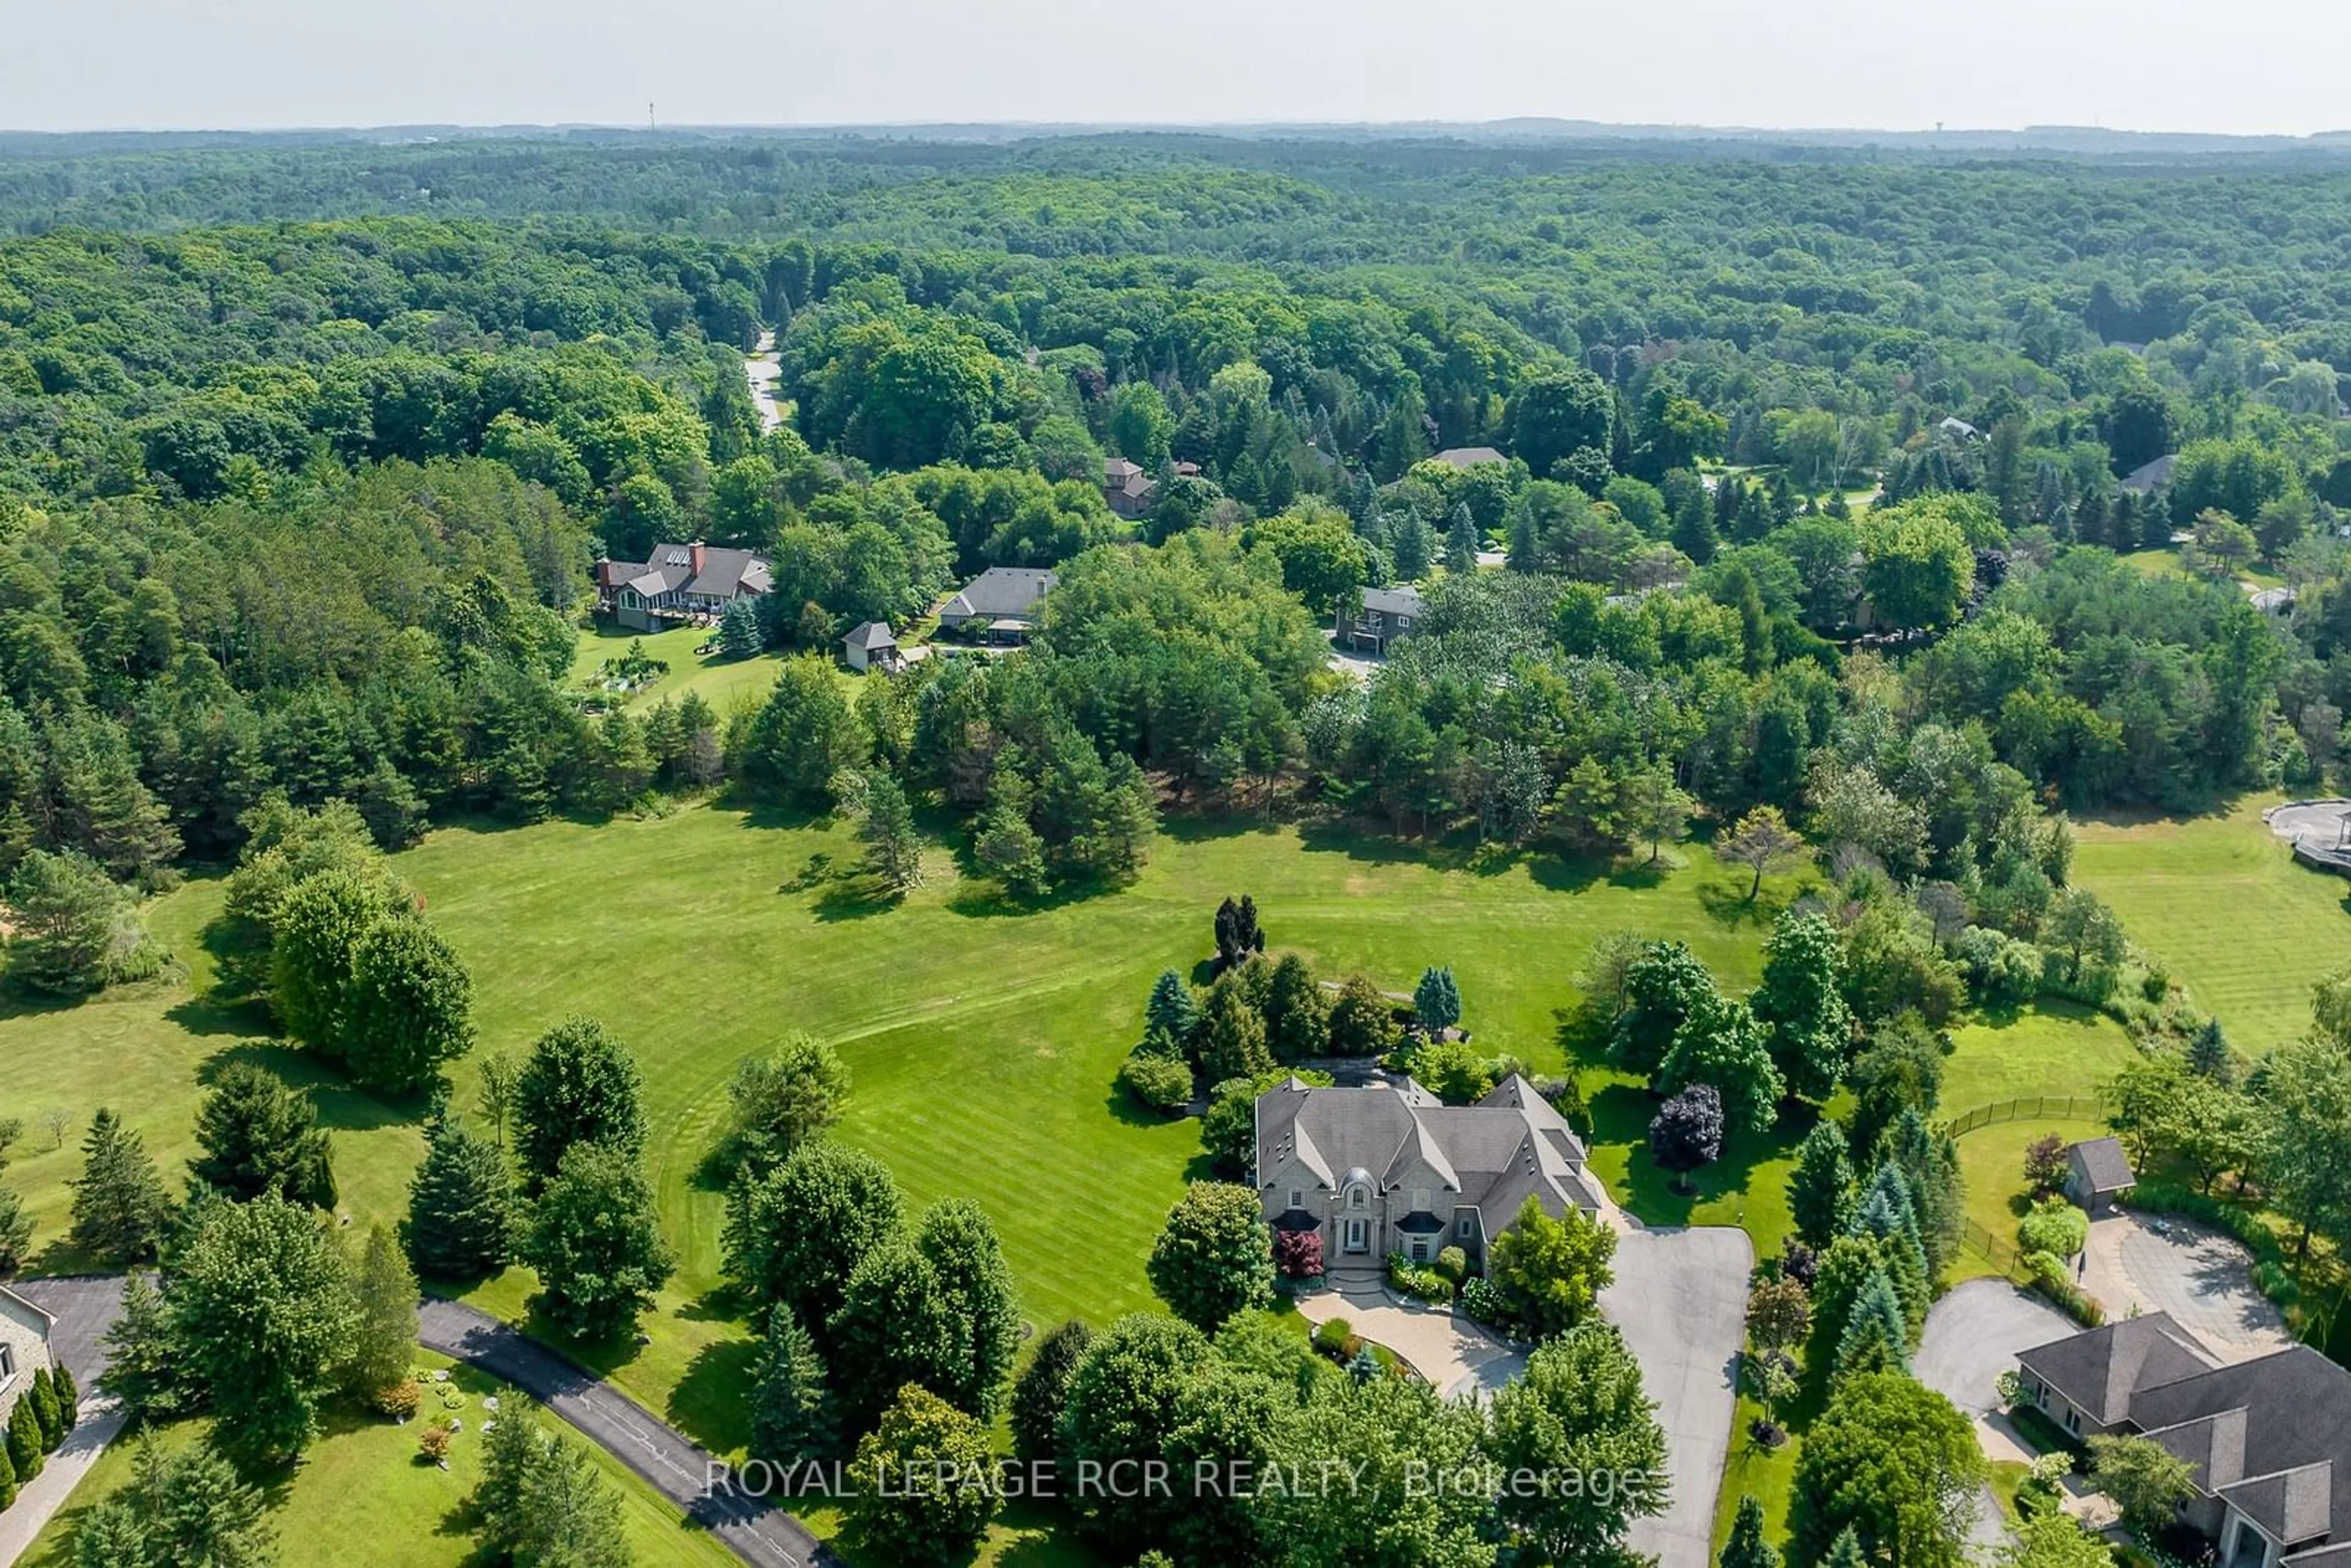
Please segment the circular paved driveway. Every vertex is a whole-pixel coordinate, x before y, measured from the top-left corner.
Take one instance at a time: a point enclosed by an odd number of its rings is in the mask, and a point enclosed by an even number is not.
[[[1998,1279],[1979,1279],[1957,1284],[1931,1308],[1912,1368],[1918,1380],[1972,1415],[1981,1416],[1998,1407],[1996,1382],[2001,1373],[2014,1370],[2020,1352],[2069,1337],[2079,1331],[2071,1320],[2051,1305]]]
[[[2276,1307],[2254,1288],[2250,1274],[2250,1254],[2231,1239],[2177,1219],[2156,1220],[2127,1212],[2096,1221],[2091,1228],[2083,1284],[2105,1308],[2110,1320],[2126,1316],[2135,1306],[2141,1312],[2165,1312],[2225,1363],[2248,1360],[2294,1344]]]

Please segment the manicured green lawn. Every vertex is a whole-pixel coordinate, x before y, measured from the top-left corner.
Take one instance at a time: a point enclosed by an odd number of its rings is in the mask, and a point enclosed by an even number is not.
[[[340,1410],[329,1414],[324,1435],[313,1444],[289,1479],[271,1489],[272,1517],[287,1563],[366,1563],[371,1568],[452,1568],[475,1560],[472,1524],[461,1506],[479,1479],[481,1396],[501,1392],[496,1382],[461,1366],[452,1377],[469,1396],[446,1472],[420,1458],[415,1445],[420,1427]],[[688,1524],[675,1508],[620,1464],[573,1434],[622,1495],[623,1530],[639,1563],[722,1567],[738,1561],[709,1534]],[[110,1448],[22,1560],[28,1568],[69,1568],[72,1533],[83,1513],[131,1478],[137,1444],[125,1440]],[[174,1445],[195,1440],[203,1424],[190,1421],[164,1430],[161,1440]],[[418,1365],[438,1367],[454,1364],[419,1348]],[[570,1430],[544,1416],[553,1429]]]
[[[2298,864],[2259,817],[2277,797],[2248,797],[2226,811],[2190,819],[2082,822],[2073,879],[2098,894],[2117,910],[2134,939],[2155,954],[2220,1021],[2239,1053],[2256,1056],[2302,1031],[2308,1023],[2311,984],[2351,963],[2351,883]]]
[[[716,629],[687,626],[648,635],[603,627],[581,632],[571,674],[571,685],[583,690],[593,689],[598,670],[606,661],[622,657],[632,643],[641,643],[644,653],[669,664],[668,672],[630,699],[633,704],[645,707],[666,697],[674,700],[690,691],[697,693],[723,717],[737,701],[759,698],[773,684],[783,656],[773,653],[738,661],[695,654],[696,648],[716,640]]]

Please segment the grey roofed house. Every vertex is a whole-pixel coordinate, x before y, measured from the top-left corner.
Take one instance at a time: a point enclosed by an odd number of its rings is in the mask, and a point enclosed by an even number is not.
[[[2111,1210],[2114,1197],[2136,1185],[2137,1176],[2117,1137],[2107,1136],[2074,1143],[2067,1147],[2068,1175],[2064,1185],[2067,1197],[2095,1217]]]
[[[1452,448],[1437,453],[1431,460],[1464,469],[1485,464],[1502,464],[1510,461],[1504,454],[1490,445]]]
[[[1020,630],[1035,626],[1039,616],[1039,606],[1056,580],[1051,570],[998,566],[990,568],[967,584],[942,608],[939,618],[942,628],[954,631],[975,620],[989,627],[1008,622]]]
[[[2069,1431],[2086,1436],[2105,1432],[2145,1437],[2189,1464],[2197,1495],[2183,1507],[2184,1521],[2219,1543],[2221,1568],[2322,1568],[2351,1562],[2351,1374],[2309,1346],[2298,1345],[2234,1364],[2217,1365],[2193,1337],[2160,1312],[2121,1322],[2026,1352],[2019,1358],[2031,1400]]]
[[[2120,1321],[2022,1352],[2019,1365],[2070,1404],[2082,1418],[2068,1427],[2085,1437],[2080,1423],[2092,1423],[2100,1431],[2130,1417],[2133,1392],[2144,1384],[2173,1381],[2212,1369],[2213,1361],[2202,1345],[2163,1312]]]
[[[846,661],[852,668],[862,671],[877,664],[889,667],[896,663],[897,643],[888,624],[879,622],[865,622],[854,628],[842,638]]]
[[[2135,469],[2119,482],[2121,488],[2136,494],[2146,495],[2167,486],[2170,482],[2178,462],[2178,454],[2168,454],[2155,458]]]
[[[1955,416],[1947,416],[1938,423],[1937,429],[1946,434],[1968,441],[1982,439],[1982,434],[1980,429],[1970,423]]]
[[[1347,641],[1359,651],[1368,643],[1372,650],[1384,654],[1391,642],[1412,632],[1426,610],[1426,600],[1417,589],[1407,585],[1395,588],[1365,588],[1360,591],[1360,609],[1351,617],[1344,603],[1338,609],[1333,634]]]
[[[753,550],[711,546],[699,541],[656,543],[645,562],[599,561],[597,570],[600,605],[634,630],[653,630],[663,621],[718,612],[737,599],[764,595],[771,590],[768,563]]]
[[[1586,1166],[1586,1147],[1558,1113],[1523,1077],[1512,1075],[1473,1106],[1450,1107],[1408,1079],[1395,1087],[1316,1088],[1293,1076],[1256,1100],[1256,1176],[1268,1220],[1281,1230],[1321,1229],[1328,1266],[1377,1267],[1391,1252],[1426,1262],[1447,1244],[1460,1247],[1474,1269],[1482,1271],[1490,1240],[1508,1228],[1531,1196],[1552,1216],[1598,1210],[1604,1191]]]

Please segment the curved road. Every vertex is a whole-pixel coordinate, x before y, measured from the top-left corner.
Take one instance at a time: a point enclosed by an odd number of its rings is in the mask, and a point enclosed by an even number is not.
[[[840,1563],[798,1520],[768,1500],[708,1486],[718,1460],[617,1390],[490,1315],[455,1301],[427,1298],[420,1308],[420,1342],[429,1348],[467,1363],[528,1393],[642,1477],[753,1568],[837,1568]]]

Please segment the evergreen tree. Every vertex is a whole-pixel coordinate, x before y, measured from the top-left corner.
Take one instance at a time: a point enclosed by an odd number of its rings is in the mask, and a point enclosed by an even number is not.
[[[1836,1536],[1825,1556],[1822,1560],[1822,1568],[1868,1568],[1868,1561],[1865,1555],[1854,1529],[1848,1526]]]
[[[1436,536],[1426,523],[1416,517],[1405,517],[1395,525],[1392,550],[1392,563],[1396,580],[1408,583],[1417,581],[1426,576],[1437,549]]]
[[[1275,964],[1262,1010],[1270,1049],[1278,1062],[1292,1063],[1324,1054],[1328,1048],[1330,1003],[1308,963],[1297,954],[1287,954]]]
[[[1908,1337],[1903,1309],[1896,1291],[1883,1271],[1875,1271],[1865,1281],[1837,1343],[1833,1374],[1839,1379],[1868,1372],[1908,1373]]]
[[[1433,1037],[1458,1023],[1463,1007],[1458,986],[1450,967],[1431,967],[1425,969],[1415,990],[1415,1011],[1422,1029]]]
[[[1468,574],[1475,571],[1479,541],[1475,523],[1466,502],[1457,504],[1452,511],[1445,546],[1444,565],[1448,573]]]
[[[62,1361],[53,1366],[53,1384],[65,1429],[70,1432],[78,1423],[79,1412],[79,1391],[68,1366]]]
[[[824,1366],[813,1341],[787,1305],[779,1302],[770,1310],[767,1332],[762,1341],[751,1401],[750,1453],[781,1467],[833,1452],[835,1438]]]
[[[1095,1336],[1082,1320],[1070,1319],[1044,1336],[1016,1384],[1010,1402],[1010,1421],[1016,1458],[1026,1465],[1053,1458],[1058,1451],[1059,1431],[1072,1380]]]
[[[752,658],[763,650],[764,640],[755,602],[747,597],[731,601],[721,617],[717,640],[721,655],[730,659]]]
[[[634,1560],[623,1532],[622,1499],[579,1444],[556,1437],[547,1442],[522,1476],[512,1526],[511,1561],[520,1568],[629,1568]]]
[[[62,1440],[67,1429],[57,1400],[49,1368],[44,1366],[36,1370],[26,1395],[19,1401],[31,1403],[40,1433],[44,1452],[54,1450]]]
[[[124,1125],[110,1108],[100,1107],[93,1115],[83,1142],[84,1169],[68,1184],[73,1187],[70,1240],[75,1249],[109,1262],[127,1263],[153,1260],[162,1239],[171,1207],[162,1180],[139,1134]]]
[[[246,1201],[268,1192],[315,1207],[332,1209],[337,1199],[328,1133],[316,1125],[316,1112],[308,1093],[289,1087],[265,1068],[248,1061],[232,1061],[223,1068],[198,1110],[195,1134],[204,1153],[190,1164],[193,1176],[205,1186],[235,1200]]]
[[[131,1481],[88,1511],[73,1534],[75,1568],[273,1568],[277,1560],[276,1537],[263,1494],[242,1480],[228,1460],[204,1441],[181,1446],[167,1453],[150,1432],[141,1432]]]
[[[1736,1512],[1733,1528],[1717,1562],[1717,1568],[1782,1568],[1780,1552],[1766,1540],[1764,1513],[1761,1501],[1751,1494],[1742,1496]]]
[[[72,997],[102,988],[113,977],[118,947],[125,932],[135,936],[129,894],[110,880],[104,869],[86,856],[70,852],[56,854],[30,848],[16,861],[6,888],[14,929],[5,953],[6,977],[19,989],[37,995]]]
[[[1869,1237],[1876,1242],[1883,1267],[1901,1305],[1908,1337],[1914,1341],[1922,1328],[1933,1291],[1928,1265],[1901,1183],[1898,1169],[1890,1164],[1883,1166],[1857,1205],[1851,1224],[1854,1234]]]
[[[1853,1201],[1854,1175],[1843,1131],[1834,1124],[1824,1120],[1815,1124],[1798,1147],[1795,1164],[1788,1177],[1788,1198],[1797,1234],[1816,1249],[1823,1248],[1845,1228]]]
[[[1698,496],[1675,512],[1669,541],[1694,562],[1702,565],[1711,561],[1719,547],[1719,539],[1712,512],[1701,490]]]
[[[475,1136],[454,1113],[440,1118],[430,1128],[427,1153],[411,1183],[409,1214],[401,1236],[410,1259],[418,1272],[437,1280],[462,1281],[483,1278],[503,1268],[511,1251],[515,1222],[514,1180],[505,1157],[496,1146]]]
[[[1145,1011],[1146,1033],[1155,1033],[1183,1048],[1188,1048],[1199,1021],[1199,1009],[1189,986],[1173,967],[1163,970],[1155,981]]]
[[[1931,1278],[1940,1279],[1958,1255],[1964,1219],[1965,1190],[1956,1144],[1949,1132],[1934,1127],[1916,1107],[1906,1107],[1886,1135],[1886,1156],[1903,1174],[1916,1219],[1915,1228]]]
[[[12,1277],[22,1269],[30,1257],[34,1227],[18,1194],[10,1189],[0,1188],[0,1281]]]
[[[1254,1080],[1271,1071],[1274,1065],[1262,1014],[1250,999],[1241,969],[1228,969],[1212,986],[1198,1032],[1199,1066],[1211,1083],[1235,1078]]]
[[[2226,1088],[2234,1085],[2235,1071],[2232,1056],[2218,1019],[2208,1019],[2190,1044],[2187,1061],[2192,1071]]]
[[[45,1461],[46,1447],[40,1424],[29,1398],[20,1397],[15,1403],[7,1421],[6,1444],[9,1459],[18,1486],[28,1484],[39,1472]]]
[[[143,1270],[133,1270],[127,1278],[120,1313],[100,1338],[110,1360],[99,1381],[99,1390],[117,1403],[131,1420],[157,1424],[192,1409],[201,1400],[176,1353],[165,1301]]]

